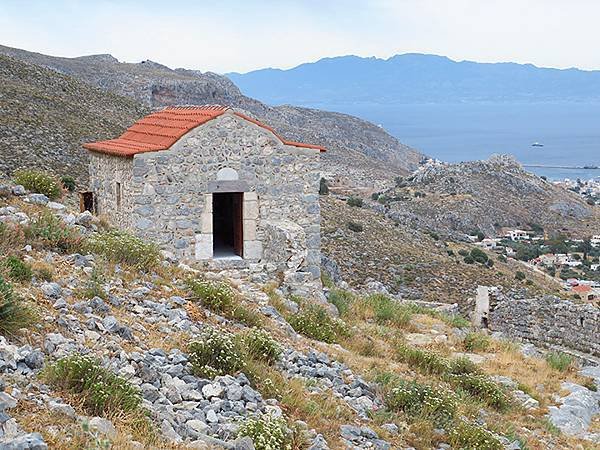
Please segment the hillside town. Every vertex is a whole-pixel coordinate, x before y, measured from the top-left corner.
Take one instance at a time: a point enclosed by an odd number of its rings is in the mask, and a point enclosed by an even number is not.
[[[563,180],[554,181],[553,184],[575,192],[582,196],[590,204],[600,204],[600,177],[596,177],[588,180],[577,179],[573,180],[567,178]]]
[[[600,299],[600,235],[593,235],[588,239],[571,239],[564,236],[559,236],[551,238],[538,226],[532,224],[528,230],[518,229],[503,229],[497,237],[487,238],[480,234],[474,234],[467,236],[476,246],[525,263],[532,270],[541,271],[551,277],[559,280],[565,291],[572,295],[574,299],[598,303]]]

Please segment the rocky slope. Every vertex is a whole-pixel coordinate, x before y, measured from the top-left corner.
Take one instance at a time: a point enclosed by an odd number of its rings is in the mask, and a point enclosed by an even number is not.
[[[148,108],[131,99],[108,92],[48,69],[23,62],[0,54],[0,174],[9,175],[14,169],[37,167],[49,169],[59,174],[79,177],[87,172],[87,156],[80,143],[92,140],[108,138],[120,133],[134,120],[147,112]]]
[[[593,389],[600,381],[594,370],[579,374],[574,365],[563,370],[552,368],[535,348],[472,333],[459,318],[380,297],[365,297],[358,291],[343,291],[332,286],[326,290],[329,300],[339,307],[342,323],[320,316],[295,320],[307,307],[303,300],[285,295],[262,271],[210,273],[202,269],[160,260],[151,269],[135,268],[135,253],[127,252],[127,239],[105,251],[89,252],[86,241],[100,239],[105,231],[89,214],[72,215],[62,204],[16,190],[1,189],[5,199],[0,198],[0,249],[11,248],[11,263],[4,254],[0,262],[2,305],[10,298],[14,306],[0,309],[0,447],[24,449],[125,448],[179,449],[194,448],[323,450],[334,449],[445,449],[452,448],[529,449],[590,447],[598,439],[594,405],[567,408],[576,398],[561,399],[561,387],[566,384],[582,398],[596,398]],[[221,287],[221,299],[232,295],[244,314],[231,315],[189,290],[186,279],[201,279]],[[269,364],[262,359],[274,344],[261,338],[258,352],[235,350],[259,327],[281,347]],[[226,374],[216,375],[198,371],[200,353],[191,341],[228,358],[211,360],[215,367],[229,367]],[[103,376],[98,397],[88,397],[98,373]],[[58,379],[52,375],[66,365],[74,375]],[[254,427],[252,420],[271,421],[278,426]],[[278,433],[282,425],[289,434],[285,446]],[[91,359],[94,370],[79,371]],[[220,348],[228,334],[238,337]],[[322,335],[330,327],[337,327],[337,334]],[[61,229],[62,234],[46,233],[44,229]],[[315,332],[322,336],[323,342],[309,337]],[[236,357],[236,367],[224,364]],[[120,377],[114,383],[108,374]]]
[[[493,252],[488,253],[494,264],[490,269],[480,264],[466,264],[457,252],[462,249],[471,250],[472,246],[444,241],[407,222],[396,221],[367,206],[360,208],[348,206],[343,199],[332,196],[322,197],[322,253],[337,265],[332,272],[358,289],[382,289],[407,299],[463,305],[467,305],[478,285],[501,286],[507,290],[527,288],[532,294],[559,293],[562,288],[557,284],[551,283],[544,277],[532,272],[527,274],[531,284],[515,281],[515,272],[524,270],[522,265],[514,261],[502,261]],[[356,225],[362,227],[361,231],[352,231]]]
[[[24,61],[52,69],[108,91],[124,96],[132,97],[137,101],[150,107],[158,107],[177,104],[212,104],[217,103],[243,109],[271,126],[289,139],[324,145],[329,151],[324,158],[326,171],[346,176],[346,181],[356,184],[373,185],[373,179],[390,179],[399,174],[405,174],[416,167],[422,155],[418,152],[404,145],[377,126],[346,114],[334,113],[290,106],[272,107],[243,95],[231,81],[217,74],[181,69],[172,69],[151,61],[144,61],[137,64],[121,63],[109,55],[97,55],[74,58],[54,57],[12,48],[0,46],[0,53]]]
[[[400,182],[400,187],[385,192],[390,217],[421,228],[453,235],[463,234],[478,230],[491,237],[495,237],[500,227],[526,227],[530,224],[540,225],[550,233],[566,232],[585,237],[598,233],[600,229],[600,208],[588,204],[579,196],[527,172],[513,158],[506,156],[494,156],[487,160],[452,164],[433,162],[422,167],[412,177]]]

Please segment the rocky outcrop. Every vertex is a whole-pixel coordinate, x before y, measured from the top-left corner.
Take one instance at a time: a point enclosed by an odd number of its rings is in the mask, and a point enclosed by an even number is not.
[[[506,155],[495,155],[486,160],[453,164],[436,161],[430,161],[419,168],[413,175],[385,194],[387,198],[388,215],[396,220],[455,236],[463,235],[478,230],[489,236],[495,236],[501,227],[525,227],[532,223],[541,226],[548,232],[567,231],[583,235],[590,234],[600,218],[600,209],[586,203],[581,197],[524,170],[516,160]]]

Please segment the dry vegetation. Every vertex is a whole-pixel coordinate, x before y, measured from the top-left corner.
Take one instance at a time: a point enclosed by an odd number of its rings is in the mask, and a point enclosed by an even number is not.
[[[446,243],[405,224],[396,223],[367,207],[350,207],[342,200],[329,195],[321,198],[322,218],[322,251],[338,263],[343,279],[355,287],[361,287],[369,278],[381,282],[393,293],[401,293],[405,298],[439,302],[463,304],[467,298],[473,296],[478,285],[503,286],[507,289],[524,286],[532,293],[559,293],[557,284],[550,282],[542,275],[528,271],[526,280],[518,283],[515,278],[516,270],[525,270],[515,261],[501,262],[493,252],[487,253],[494,262],[493,267],[489,268],[481,264],[465,264],[462,257],[458,254],[459,250],[474,248],[466,244]],[[357,232],[348,229],[349,221],[362,224],[363,231]]]

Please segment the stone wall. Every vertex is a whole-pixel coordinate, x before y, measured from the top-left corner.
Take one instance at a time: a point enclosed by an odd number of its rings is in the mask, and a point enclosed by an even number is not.
[[[510,336],[544,346],[562,346],[596,356],[600,356],[600,308],[590,304],[577,304],[551,296],[534,299],[508,299],[501,302],[489,313],[489,328],[494,331],[501,331]]]
[[[90,190],[94,192],[98,215],[104,217],[110,222],[123,228],[131,229],[132,225],[131,215],[133,207],[133,198],[131,194],[132,189],[133,163],[131,158],[117,157],[95,152],[90,152],[90,165],[89,169],[90,177]],[[117,183],[120,183],[121,197],[120,202],[117,201]]]
[[[244,259],[247,263],[268,262],[263,257],[265,243],[280,241],[281,236],[271,237],[265,235],[285,223],[292,223],[300,228],[293,233],[302,240],[291,250],[295,252],[294,264],[299,270],[310,272],[315,280],[320,276],[320,212],[318,192],[320,179],[318,150],[284,145],[272,132],[228,112],[189,132],[168,150],[138,154],[132,159],[110,157],[96,158],[92,166],[93,188],[99,198],[115,196],[109,191],[111,174],[118,173],[121,165],[130,164],[132,176],[126,183],[127,205],[132,205],[127,218],[114,215],[109,218],[120,225],[125,224],[143,237],[154,241],[180,258],[210,261],[212,254],[212,195],[228,183],[244,193],[243,199]],[[102,199],[103,211],[109,211],[114,205]],[[271,247],[267,252],[268,257],[279,253]],[[285,261],[274,261],[280,265]]]

